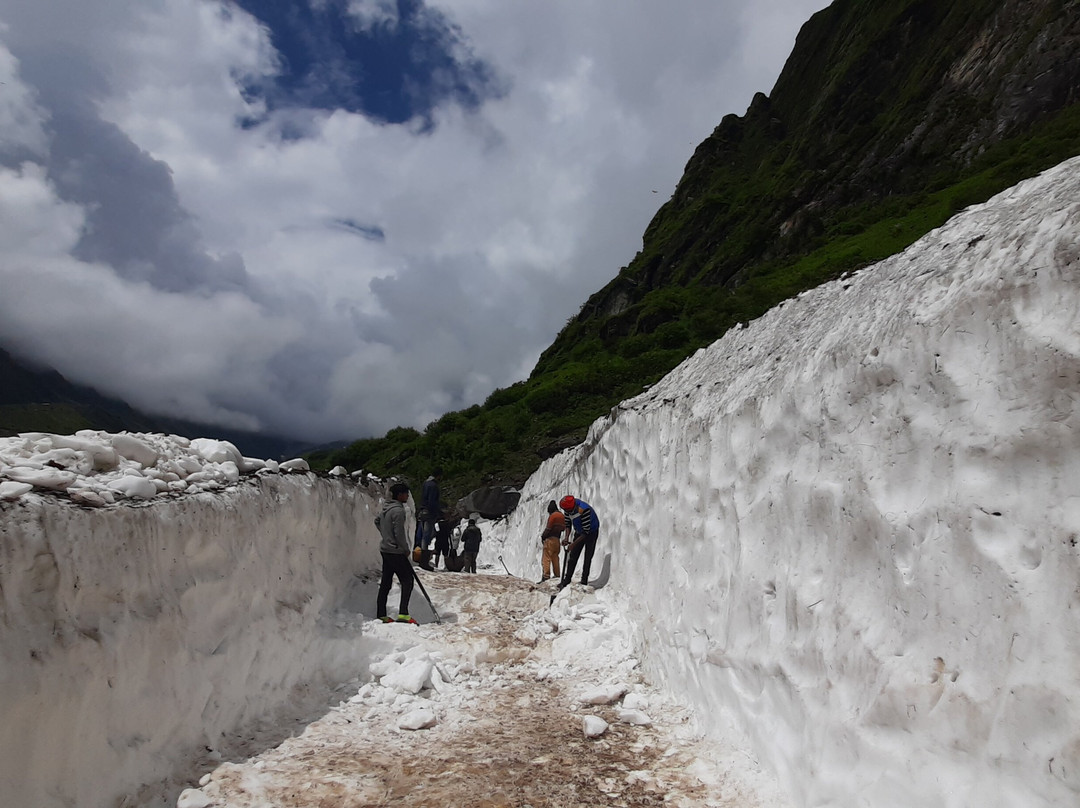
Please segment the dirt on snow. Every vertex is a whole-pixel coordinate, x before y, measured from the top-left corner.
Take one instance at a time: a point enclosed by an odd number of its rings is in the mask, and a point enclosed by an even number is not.
[[[689,710],[648,685],[632,655],[631,636],[624,621],[585,587],[572,586],[549,608],[554,581],[539,585],[509,576],[419,572],[444,622],[419,625],[364,623],[365,638],[385,642],[392,660],[430,659],[432,678],[415,694],[385,687],[365,671],[343,691],[344,700],[298,735],[241,763],[224,763],[202,779],[202,788],[181,794],[179,808],[366,808],[370,806],[429,806],[470,808],[612,806],[783,806],[775,786],[746,752],[722,742],[696,737]],[[636,694],[651,723],[629,723],[618,696],[611,704],[581,704],[581,697],[604,686]],[[402,716],[419,709],[432,715],[434,725],[416,730],[402,728]],[[610,725],[600,737],[586,737],[583,727],[586,715],[602,717]],[[418,588],[414,593],[414,614],[423,598]]]

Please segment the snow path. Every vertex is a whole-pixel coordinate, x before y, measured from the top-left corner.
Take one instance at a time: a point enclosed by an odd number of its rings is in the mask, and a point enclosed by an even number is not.
[[[363,638],[391,649],[342,690],[343,701],[295,737],[242,763],[224,763],[202,779],[202,788],[185,790],[177,804],[182,808],[413,806],[710,806],[786,806],[777,786],[738,745],[695,738],[689,710],[645,683],[634,655],[633,627],[591,589],[571,587],[549,609],[552,581],[539,586],[508,576],[420,572],[422,581],[445,622],[414,626],[366,622]],[[610,724],[603,735],[588,739],[583,728],[589,715]],[[421,591],[414,589],[413,614],[428,614]],[[433,722],[429,729],[404,729]],[[396,605],[397,589],[390,596],[391,609]]]

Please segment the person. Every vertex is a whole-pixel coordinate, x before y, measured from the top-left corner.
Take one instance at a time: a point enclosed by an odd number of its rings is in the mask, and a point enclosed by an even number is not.
[[[452,521],[453,527],[449,537],[449,543],[450,545],[445,564],[447,571],[459,572],[463,570],[465,560],[463,555],[460,554],[463,529],[460,523],[462,518],[458,517]]]
[[[399,610],[397,622],[416,624],[416,620],[409,615],[409,603],[414,583],[414,574],[410,559],[411,548],[406,529],[404,504],[408,499],[410,491],[407,485],[399,482],[392,485],[389,492],[390,498],[384,501],[382,511],[374,520],[381,534],[380,551],[383,563],[381,580],[377,598],[377,618],[385,623],[394,622],[387,614],[387,601],[394,577],[398,579],[400,590]]]
[[[476,562],[479,549],[482,539],[482,535],[480,530],[476,523],[476,519],[470,518],[462,536],[464,548],[464,557],[465,563],[463,572],[477,573]]]
[[[540,583],[552,577],[560,577],[560,566],[559,562],[560,540],[569,539],[569,529],[564,516],[559,510],[557,503],[552,499],[547,506],[548,516],[547,521],[541,536],[541,541],[543,550],[542,561],[542,577]]]
[[[558,589],[564,588],[572,581],[578,560],[584,550],[581,584],[587,586],[591,563],[597,542],[600,524],[595,511],[585,502],[570,495],[561,498],[559,505],[570,521],[574,536],[573,540],[569,545],[569,554]],[[564,538],[563,547],[567,547],[568,543]]]
[[[443,557],[444,567],[448,569],[447,564],[450,553],[450,535],[452,524],[452,520],[441,520],[437,523],[434,550],[434,554],[431,566],[437,570],[440,557]]]
[[[443,474],[441,467],[436,467],[432,473],[422,485],[421,496],[421,529],[420,544],[424,550],[429,549],[431,541],[434,536],[436,523],[442,518],[440,499],[439,481]]]

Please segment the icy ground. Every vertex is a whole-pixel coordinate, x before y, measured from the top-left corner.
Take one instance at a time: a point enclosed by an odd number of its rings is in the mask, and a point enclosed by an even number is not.
[[[225,763],[204,777],[202,788],[185,790],[178,802],[179,808],[222,808],[386,806],[437,806],[471,808],[506,806],[727,806],[780,808],[788,804],[741,745],[719,740],[697,740],[690,728],[688,708],[647,684],[633,652],[632,629],[625,617],[589,589],[576,586],[565,591],[549,610],[551,581],[542,587],[503,575],[472,575],[439,572],[420,575],[444,622],[412,626],[371,622],[364,627],[364,640],[394,646],[339,691],[342,702],[296,737],[241,763]]]

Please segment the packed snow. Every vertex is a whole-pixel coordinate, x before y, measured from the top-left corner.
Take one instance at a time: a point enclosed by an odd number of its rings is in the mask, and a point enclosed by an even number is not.
[[[211,444],[166,436],[82,434],[72,437],[32,435],[2,440],[5,482],[35,486],[0,504],[0,716],[0,806],[145,806],[159,804],[144,793],[193,766],[205,766],[238,744],[237,731],[280,738],[280,730],[256,726],[284,715],[294,719],[324,701],[322,693],[362,666],[376,649],[355,642],[365,620],[356,598],[359,574],[378,565],[375,486],[319,478],[309,473],[252,472],[235,479],[236,461],[209,451]],[[158,475],[186,476],[186,488],[160,491],[150,499],[117,492],[115,481],[162,481]],[[116,502],[100,506],[90,495]]]
[[[1074,159],[961,214],[899,255],[802,295],[699,352],[653,387],[594,424],[585,443],[546,462],[528,482],[507,528],[505,555],[511,568],[537,567],[535,541],[548,501],[570,492],[593,505],[603,523],[596,557],[606,559],[604,595],[635,621],[648,675],[696,704],[698,726],[706,733],[728,716],[754,739],[754,752],[778,775],[796,805],[890,808],[1001,808],[1080,805],[1080,228],[1080,160]]]
[[[447,616],[442,624],[427,622],[422,626],[370,623],[366,637],[392,646],[340,689],[340,702],[295,738],[246,760],[222,764],[179,795],[178,808],[347,805],[442,806],[665,806],[733,808],[781,808],[786,802],[771,781],[739,748],[700,741],[689,727],[687,707],[647,684],[633,654],[632,627],[624,616],[587,589],[573,586],[549,605],[553,584],[545,589],[505,575],[424,574],[425,586]]]
[[[35,490],[61,492],[78,504],[90,506],[110,505],[125,499],[148,500],[161,495],[215,491],[237,484],[244,473],[283,473],[309,471],[308,463],[302,458],[282,462],[244,457],[232,443],[208,438],[189,439],[181,436],[135,433],[110,434],[94,430],[85,430],[69,436],[30,432],[0,440],[0,501],[17,499]]]
[[[348,475],[274,474],[158,436],[131,436],[150,452],[100,434],[20,436],[0,444],[0,598],[0,788],[7,804],[217,806],[367,804],[767,805],[917,808],[1056,806],[1080,804],[1080,598],[1080,412],[1080,164],[1077,158],[966,211],[898,256],[804,294],[700,351],[657,384],[595,423],[583,444],[545,462],[523,488],[518,508],[505,522],[484,525],[480,575],[421,573],[443,622],[413,593],[419,627],[373,622],[379,485],[360,485]],[[589,587],[537,584],[547,503],[568,493],[591,503],[603,524]],[[328,713],[299,716],[297,687],[315,681],[336,691]],[[290,726],[258,718],[289,710]],[[183,470],[183,459],[198,455],[200,470]]]

